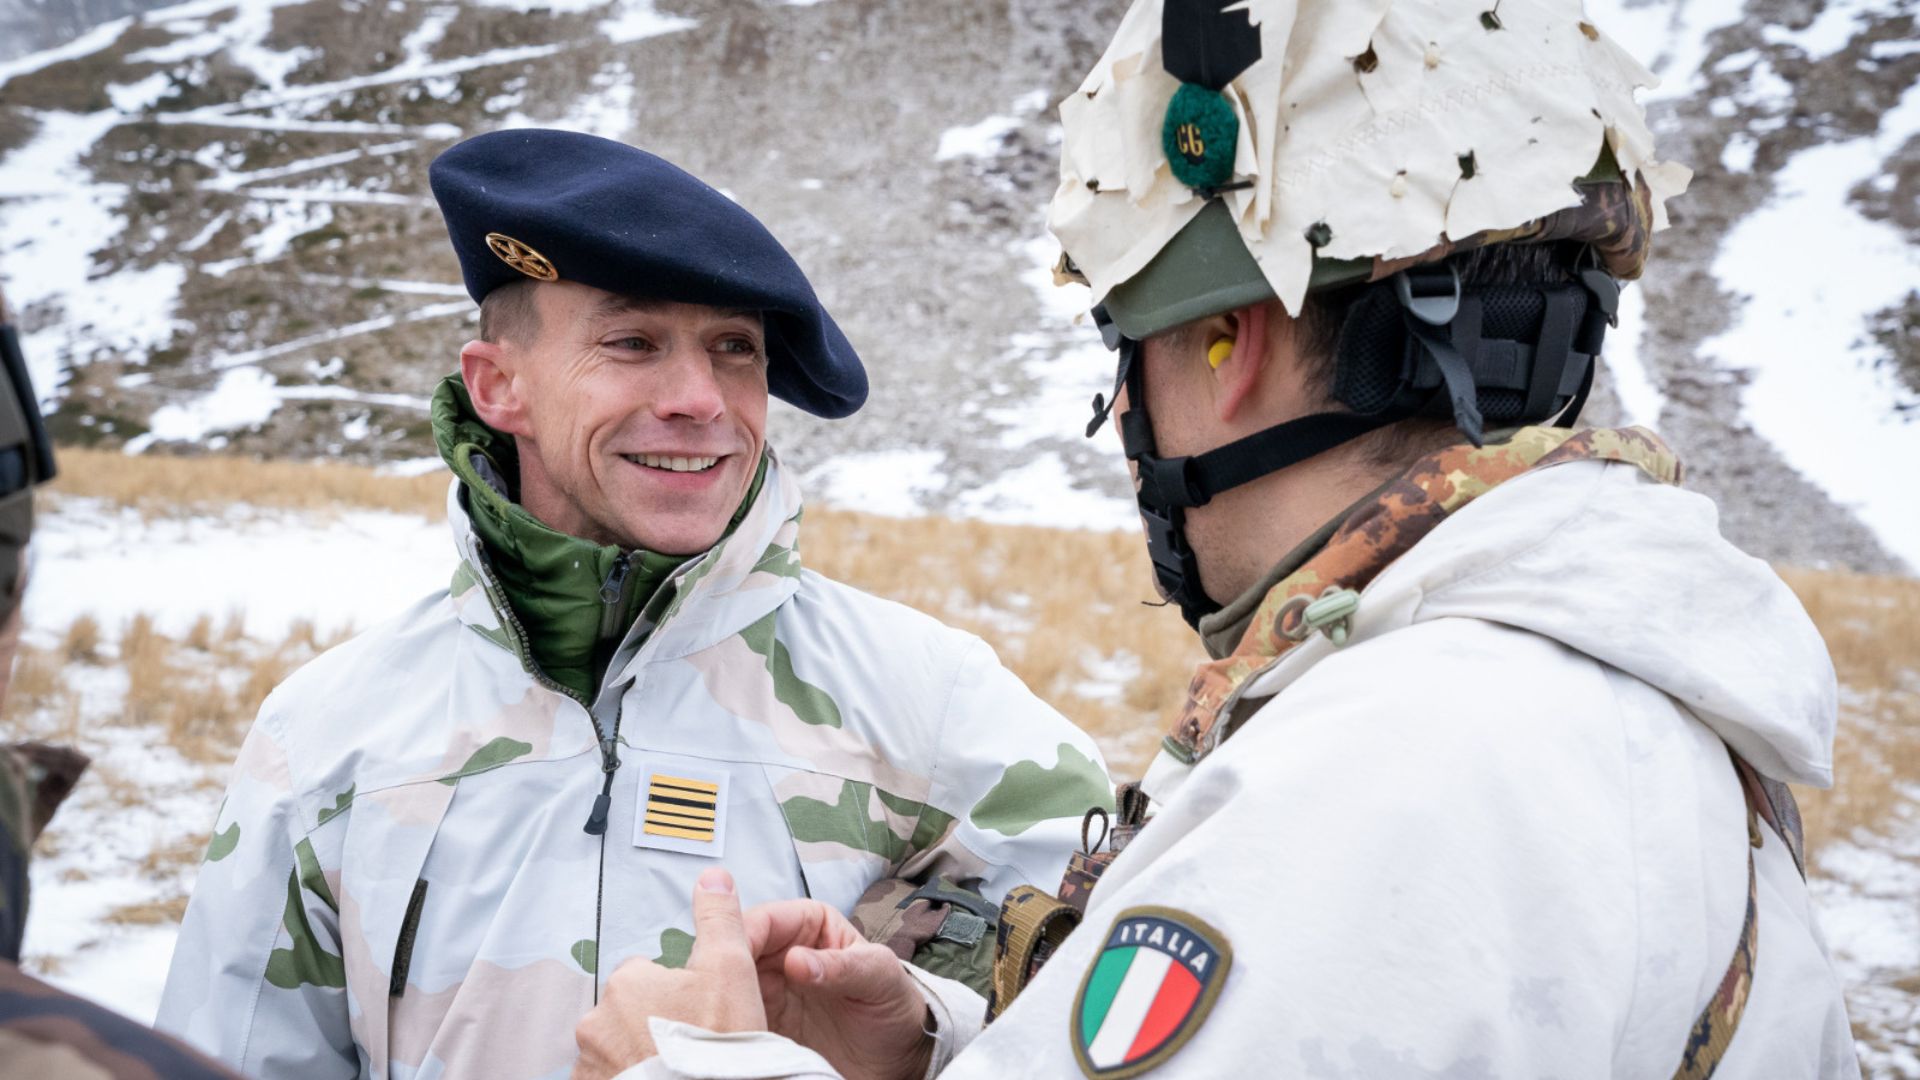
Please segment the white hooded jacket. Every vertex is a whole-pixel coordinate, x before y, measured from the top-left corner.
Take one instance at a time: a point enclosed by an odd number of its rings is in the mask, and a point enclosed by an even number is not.
[[[1708,498],[1652,482],[1631,465],[1582,460],[1520,475],[1460,509],[1365,587],[1343,648],[1316,634],[1247,686],[1246,697],[1268,702],[1213,754],[1191,768],[1163,756],[1146,781],[1159,812],[1100,880],[1084,922],[1006,1013],[951,1062],[947,1077],[1074,1076],[1078,996],[1120,913],[1152,904],[1215,927],[1232,952],[1221,990],[1188,1039],[1153,1076],[1654,1078],[1673,1076],[1695,1019],[1726,973],[1745,919],[1748,813],[1726,745],[1771,778],[1817,787],[1829,784],[1837,689],[1826,649],[1800,604],[1768,566],[1724,542]],[[1716,1077],[1852,1078],[1859,1074],[1841,992],[1792,855],[1765,825],[1757,872],[1758,942],[1747,1008]],[[654,1021],[662,1052],[644,1076],[729,1076],[729,1045],[690,1027]],[[757,1050],[788,1052],[751,1075],[821,1075],[825,1062],[792,1044],[762,1035]],[[969,1034],[966,996],[944,992],[942,1057]]]

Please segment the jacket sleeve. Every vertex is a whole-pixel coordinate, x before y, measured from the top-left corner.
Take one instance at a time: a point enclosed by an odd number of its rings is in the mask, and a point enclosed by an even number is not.
[[[855,924],[917,966],[985,994],[990,987],[995,936],[991,923],[1006,892],[1028,883],[1051,892],[1058,886],[1070,855],[1080,843],[1080,823],[1089,809],[1112,806],[1112,787],[1098,749],[1083,732],[1032,694],[978,639],[966,639],[940,729],[928,799],[918,811],[908,849],[891,878],[875,884],[854,908]],[[942,899],[909,901],[916,889],[929,884]],[[972,909],[980,918],[953,918],[955,907]]]
[[[1113,787],[1100,750],[1086,733],[1036,696],[998,660],[986,644],[975,638],[962,657],[942,728],[929,803],[919,822],[914,853],[903,866],[903,873],[944,873],[958,880],[976,878],[981,894],[996,906],[1012,887],[1028,883],[1050,891],[1058,886],[1070,855],[1081,845],[1081,821],[1091,808],[1113,809]]]
[[[277,733],[274,695],[244,743],[176,944],[156,1023],[242,1073],[264,1076],[353,1077],[360,1071],[350,1027],[333,880],[339,879],[325,839],[345,828],[307,820],[292,779],[286,743]]]

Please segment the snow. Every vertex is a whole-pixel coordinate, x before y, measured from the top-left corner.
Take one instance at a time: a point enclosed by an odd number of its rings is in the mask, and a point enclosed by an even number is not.
[[[944,472],[945,454],[937,450],[892,450],[838,455],[830,461],[807,472],[802,486],[809,499],[864,512],[898,517],[915,516],[924,512],[921,499],[940,490],[947,484]]]
[[[6,289],[10,304],[23,310],[41,303],[63,304],[68,318],[27,337],[22,345],[30,364],[30,376],[43,405],[53,400],[75,340],[82,338],[97,313],[109,316],[100,326],[124,326],[123,334],[143,332],[115,316],[113,301],[101,306],[102,293],[114,293],[114,300],[129,299],[114,283],[91,281],[92,252],[114,240],[123,224],[117,214],[121,192],[94,187],[78,161],[122,117],[112,109],[89,115],[38,113],[41,127],[31,142],[0,160],[0,264],[8,274]]]
[[[216,368],[228,368],[252,365],[316,345],[334,342],[400,324],[461,315],[471,316],[476,314],[476,309],[470,299],[425,306],[404,314],[382,316],[356,323],[330,329],[257,349],[222,356],[213,361]]]
[[[1081,658],[1081,665],[1087,677],[1070,688],[1070,692],[1087,700],[1117,705],[1121,702],[1127,689],[1140,675],[1143,669],[1138,657],[1126,651],[1105,654],[1090,649]]]
[[[652,3],[629,0],[618,6],[618,12],[600,23],[599,30],[608,41],[618,44],[630,43],[651,37],[682,31],[698,25],[697,20],[680,16],[663,15],[656,11]]]
[[[47,68],[59,63],[91,55],[111,46],[134,21],[129,18],[121,18],[106,22],[63,46],[0,63],[0,88],[12,79]]]
[[[1645,298],[1638,284],[1628,284],[1621,292],[1617,326],[1608,331],[1603,346],[1603,363],[1612,378],[1616,395],[1619,399],[1625,423],[1656,429],[1665,403],[1664,395],[1651,377],[1640,357],[1641,344],[1646,330]]]
[[[115,109],[123,113],[134,114],[149,109],[166,95],[173,85],[173,81],[166,73],[155,73],[133,84],[112,84],[105,88],[110,101]]]
[[[1722,152],[1721,163],[1724,170],[1730,173],[1751,173],[1756,158],[1759,142],[1752,134],[1745,132],[1736,132],[1729,139]]]
[[[1133,505],[1102,493],[1074,486],[1073,474],[1057,452],[1043,452],[1021,467],[1005,471],[987,484],[963,493],[954,503],[961,516],[1002,524],[1027,524],[1110,531],[1138,529],[1139,519]]]
[[[1640,92],[1642,102],[1680,98],[1698,89],[1702,82],[1699,70],[1709,50],[1708,37],[1716,29],[1741,22],[1745,16],[1745,0],[1586,0],[1585,8],[1592,22],[1661,79],[1657,88]]]
[[[1901,0],[1827,0],[1826,4],[1808,26],[1800,30],[1793,30],[1771,23],[1762,24],[1762,38],[1770,44],[1795,46],[1802,50],[1810,61],[1820,60],[1844,48],[1869,17],[1889,18],[1897,13]]]
[[[422,457],[390,463],[379,468],[379,472],[384,475],[407,477],[423,475],[447,469],[445,463],[440,457]]]
[[[405,139],[308,158],[283,165],[259,169],[251,172],[224,172],[200,185],[204,190],[233,191],[247,184],[280,179],[307,172],[349,164],[367,157],[380,157],[403,152],[417,145],[419,140]]]
[[[456,557],[445,525],[415,516],[364,510],[320,514],[241,509],[214,516],[147,519],[135,510],[110,508],[95,500],[64,498],[39,520],[35,533],[35,579],[24,606],[28,629],[61,630],[82,614],[91,614],[111,631],[136,613],[152,614],[162,632],[180,635],[203,613],[218,619],[233,611],[244,612],[248,634],[278,641],[296,620],[308,619],[323,630],[370,626],[448,583]]]
[[[1920,503],[1911,498],[1901,470],[1920,458],[1920,423],[1903,422],[1893,405],[1909,396],[1883,364],[1867,329],[1867,317],[1902,300],[1920,279],[1920,255],[1896,226],[1866,218],[1848,201],[1851,189],[1881,172],[1883,161],[1920,126],[1920,85],[1886,115],[1879,135],[1813,147],[1796,154],[1777,175],[1772,200],[1730,230],[1712,267],[1716,277],[1746,299],[1733,327],[1702,347],[1726,366],[1746,370],[1751,380],[1744,393],[1745,418],[1803,474],[1855,511],[1889,550],[1912,567],[1920,567]]]
[[[936,161],[947,161],[962,158],[994,157],[1003,151],[1006,137],[1018,129],[1022,121],[1016,116],[996,115],[985,118],[975,124],[948,129],[941,134],[935,156]]]
[[[197,441],[214,432],[254,427],[268,420],[281,403],[272,376],[256,368],[242,368],[224,372],[214,390],[197,398],[167,404],[156,410],[149,419],[149,434],[130,441],[127,448],[130,453],[139,453],[152,441]]]

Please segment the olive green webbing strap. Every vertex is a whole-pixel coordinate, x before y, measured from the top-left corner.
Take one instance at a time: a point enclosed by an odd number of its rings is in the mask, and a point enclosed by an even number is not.
[[[1791,793],[1784,784],[1768,780],[1729,747],[1729,753],[1738,776],[1748,812],[1747,903],[1744,921],[1732,960],[1718,987],[1692,1026],[1682,1060],[1673,1080],[1708,1080],[1721,1062],[1738,1028],[1751,989],[1757,950],[1757,876],[1753,852],[1763,845],[1762,819],[1782,839],[1804,878],[1803,839],[1799,814]]]

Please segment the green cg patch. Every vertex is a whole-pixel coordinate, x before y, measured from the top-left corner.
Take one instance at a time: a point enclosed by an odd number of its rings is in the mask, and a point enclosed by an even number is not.
[[[1226,186],[1232,178],[1239,122],[1224,94],[1193,83],[1183,83],[1173,96],[1164,118],[1162,134],[1163,149],[1174,177],[1182,183],[1204,194]]]
[[[1093,1080],[1125,1080],[1159,1066],[1179,1050],[1197,1031],[1222,991],[1232,959],[1228,940],[1211,926],[1187,913],[1166,907],[1144,906],[1123,910],[1116,918],[1102,948],[1082,982],[1072,1013],[1072,1038],[1076,1058],[1084,1074]]]

